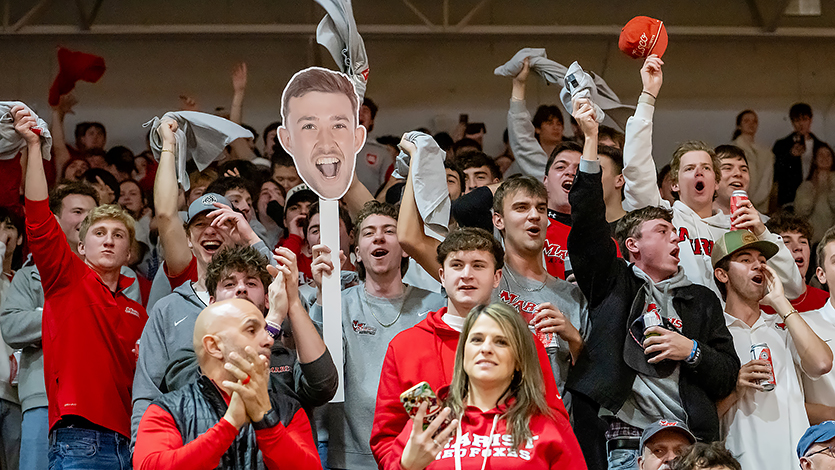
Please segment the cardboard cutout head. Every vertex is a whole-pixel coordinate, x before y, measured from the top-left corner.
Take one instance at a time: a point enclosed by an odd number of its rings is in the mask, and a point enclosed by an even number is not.
[[[293,158],[301,178],[319,197],[329,200],[340,199],[350,187],[355,168],[356,155],[364,145],[367,131],[358,121],[359,99],[353,84],[345,74],[317,67],[310,67],[295,74],[288,83],[282,95],[282,124],[279,128],[279,143]]]

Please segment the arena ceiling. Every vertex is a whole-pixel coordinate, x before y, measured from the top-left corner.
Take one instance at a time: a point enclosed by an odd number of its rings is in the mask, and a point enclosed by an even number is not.
[[[593,0],[582,2],[555,0],[355,0],[354,11],[360,32],[365,36],[439,35],[532,36],[616,36],[622,26],[632,17],[641,14],[664,20],[670,36],[767,37],[835,37],[835,7],[830,1],[821,6],[821,0]],[[324,10],[313,1],[269,0],[0,0],[2,7],[1,35],[224,35],[313,35]]]

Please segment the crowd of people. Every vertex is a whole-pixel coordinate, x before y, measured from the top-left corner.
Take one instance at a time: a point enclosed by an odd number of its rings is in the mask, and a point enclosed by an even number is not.
[[[183,155],[186,117],[167,115],[150,127],[147,149],[108,148],[106,126],[96,121],[77,124],[74,143],[67,142],[64,119],[78,104],[72,94],[61,95],[48,123],[52,151],[46,151],[42,121],[24,104],[11,105],[0,121],[2,140],[19,139],[21,147],[0,161],[0,259],[0,346],[0,469],[95,468],[121,469],[300,468],[405,470],[478,468],[625,469],[825,469],[835,463],[835,294],[828,292],[828,280],[835,280],[835,152],[811,132],[812,108],[799,102],[788,112],[794,131],[769,149],[758,142],[756,111],[741,111],[730,143],[683,142],[659,172],[653,152],[653,114],[663,85],[663,60],[650,54],[637,74],[643,90],[623,132],[603,125],[599,106],[582,94],[571,101],[569,138],[561,106],[541,105],[531,117],[525,92],[532,65],[526,58],[512,81],[504,152],[493,158],[482,151],[485,126],[463,120],[453,133],[418,131],[357,141],[373,131],[378,108],[371,98],[356,99],[350,80],[314,91],[325,96],[302,121],[304,131],[320,125],[315,138],[299,141],[295,122],[272,122],[260,134],[242,122],[247,67],[236,66],[228,125],[247,129],[253,138],[237,138],[207,161]],[[324,147],[359,149],[352,182],[339,203],[339,246],[325,246],[318,193],[304,183],[291,155]],[[323,338],[323,278],[333,274],[339,259],[342,336],[339,368]],[[287,96],[284,108],[303,107],[307,91]],[[316,163],[326,180],[342,163]],[[330,130],[318,112],[340,117]],[[345,401],[331,401],[342,384]],[[195,111],[192,100],[184,99],[183,111]]]

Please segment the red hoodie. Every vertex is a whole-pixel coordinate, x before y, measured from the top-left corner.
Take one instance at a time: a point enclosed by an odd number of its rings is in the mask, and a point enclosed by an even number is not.
[[[450,440],[432,463],[426,469],[431,470],[456,469],[456,452],[461,463],[461,469],[519,470],[519,468],[534,469],[584,470],[587,468],[577,441],[568,422],[563,419],[554,419],[538,414],[531,417],[529,428],[533,437],[516,448],[513,448],[511,435],[506,433],[506,421],[499,416],[506,411],[506,405],[502,404],[492,410],[484,412],[473,406],[467,407],[461,420],[461,437]],[[399,470],[401,457],[412,430],[412,423],[408,422],[397,437],[391,450],[391,459],[388,459],[384,470]]]
[[[438,311],[429,313],[426,319],[399,334],[389,343],[381,373],[377,397],[374,421],[370,441],[372,452],[380,468],[397,468],[390,465],[399,465],[399,455],[395,457],[391,451],[396,437],[410,420],[399,399],[400,394],[421,381],[426,381],[436,392],[451,382],[456,351],[460,334],[445,323],[441,318],[448,310],[444,307]],[[544,378],[548,403],[555,411],[556,419],[568,426],[568,414],[560,398],[547,355],[540,341],[535,341]],[[572,431],[570,438],[579,454],[579,447]]]

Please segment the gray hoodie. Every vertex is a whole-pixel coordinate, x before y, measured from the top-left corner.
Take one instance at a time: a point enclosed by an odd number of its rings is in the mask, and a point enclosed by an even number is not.
[[[140,339],[139,354],[133,385],[133,409],[131,421],[131,433],[134,441],[143,414],[152,401],[162,395],[159,387],[172,355],[175,351],[192,345],[194,328],[198,315],[206,306],[198,297],[193,288],[190,280],[175,289],[173,293],[160,299],[149,313],[149,317]]]
[[[18,394],[23,412],[33,408],[47,406],[43,366],[43,353],[41,343],[41,323],[44,301],[44,296],[39,273],[30,258],[24,267],[17,271],[5,295],[0,311],[0,326],[3,338],[13,349],[22,349],[19,373]],[[134,282],[124,292],[127,297],[141,303],[138,282]],[[122,267],[122,274],[135,279],[136,274],[127,267]]]

